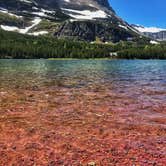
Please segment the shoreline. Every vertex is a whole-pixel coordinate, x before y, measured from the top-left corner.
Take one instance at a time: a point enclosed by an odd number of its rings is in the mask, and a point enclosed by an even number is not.
[[[3,58],[1,59],[0,57],[0,60],[51,60],[49,61],[53,60],[51,61],[56,60],[60,60],[58,61],[63,60],[126,60],[127,62],[127,60],[131,61],[129,60],[133,61],[136,60],[149,61],[154,60],[154,61],[156,60],[165,61],[166,59],[156,59],[158,58],[154,59],[156,58],[152,59],[146,59],[138,58],[132,59],[118,58]]]

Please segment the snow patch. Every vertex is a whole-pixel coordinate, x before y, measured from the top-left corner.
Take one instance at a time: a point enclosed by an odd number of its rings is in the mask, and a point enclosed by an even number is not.
[[[68,3],[71,1],[69,0],[63,0]]]
[[[48,34],[48,31],[39,31],[40,32],[27,33],[30,35],[38,36],[41,35]]]
[[[122,29],[128,30],[128,27],[127,27],[123,25],[119,24],[119,27],[124,28]]]
[[[42,9],[44,8],[39,9],[35,7],[35,8],[32,9],[39,10],[38,12],[32,12],[32,14],[42,17],[47,17],[51,18],[52,17],[47,14],[53,14],[56,12],[54,10],[50,10]]]
[[[0,26],[3,30],[8,31],[14,31],[24,34],[28,33],[28,31],[37,25],[41,22],[41,19],[37,17],[32,21],[32,25],[24,28],[22,29],[19,28],[14,26],[10,26],[2,25]]]
[[[135,26],[134,28],[138,30],[139,32],[143,33],[148,32],[153,33],[157,33],[162,31],[166,31],[166,29],[159,28],[155,27],[147,27]]]
[[[150,43],[151,44],[161,44],[159,42],[151,40]]]
[[[33,3],[29,0],[19,0],[20,2],[31,3]]]
[[[53,10],[47,10],[42,8],[41,11],[45,13],[54,14],[56,12]]]
[[[32,14],[43,17],[48,17],[48,15],[43,12],[32,12]]]
[[[77,10],[62,8],[63,11],[69,13],[67,14],[76,19],[87,20],[91,20],[97,18],[107,18],[108,16],[104,11],[100,10],[95,11],[85,10],[79,11],[81,10]]]
[[[1,29],[2,29],[6,31],[18,31],[20,29],[17,27],[13,26],[9,26],[1,25]]]

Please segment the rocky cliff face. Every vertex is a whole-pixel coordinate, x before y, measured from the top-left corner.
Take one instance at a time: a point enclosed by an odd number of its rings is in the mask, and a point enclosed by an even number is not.
[[[95,22],[97,21],[92,21],[86,20],[88,21],[77,21],[69,22],[71,21],[65,22],[63,23],[54,35],[59,38],[66,38],[89,41],[95,41],[98,37],[101,41],[105,42],[108,41],[117,42],[121,40],[125,40],[132,37],[133,36],[131,32],[114,25],[108,21],[101,21]]]
[[[117,16],[115,12],[111,7],[108,2],[108,0],[46,0],[7,0],[0,0],[0,25],[2,29],[6,30],[17,31],[22,33],[33,34],[51,34],[59,38],[69,38],[90,41],[94,41],[97,37],[104,41],[111,41],[115,42],[121,40],[126,40],[136,36],[135,30],[128,24]],[[5,20],[7,17],[7,21]]]
[[[144,34],[149,37],[155,40],[162,41],[166,41],[166,31],[162,31],[153,33],[149,32],[145,32]]]

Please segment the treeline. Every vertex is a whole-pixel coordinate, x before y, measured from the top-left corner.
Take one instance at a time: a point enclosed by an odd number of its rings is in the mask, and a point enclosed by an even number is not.
[[[76,42],[68,40],[64,40],[56,39],[52,37],[47,37],[41,36],[37,37],[10,32],[7,32],[0,30],[0,58],[102,58],[109,57],[110,53],[116,49],[114,46],[112,47],[102,44],[91,44],[84,42]]]
[[[91,58],[108,58],[143,59],[166,59],[166,43],[156,45],[148,44],[149,42],[145,41],[144,39],[139,41],[125,42],[121,42],[114,44],[113,43],[103,44],[99,41],[96,43],[92,43],[73,41],[67,40],[57,39],[53,37],[40,36],[38,37],[20,34],[12,32],[7,32],[0,29],[0,59],[6,58],[25,59],[25,58],[29,59],[38,58]],[[112,55],[109,53],[117,53]]]
[[[160,44],[156,45],[147,45],[139,47],[135,47],[118,51],[118,55],[117,58],[124,59],[166,59],[166,44]]]

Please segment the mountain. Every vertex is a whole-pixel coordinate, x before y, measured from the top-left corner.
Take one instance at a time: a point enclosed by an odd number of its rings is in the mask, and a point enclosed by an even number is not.
[[[139,36],[137,31],[131,26],[116,15],[116,13],[109,4],[108,0],[46,0],[0,0],[0,25],[1,29],[9,31],[16,31],[20,33],[34,35],[52,35],[58,38],[68,38],[76,40],[94,41],[97,39],[104,41],[109,41],[116,42],[122,40],[130,40],[134,38]]]
[[[140,32],[141,33],[148,37],[149,37],[155,40],[162,41],[166,41],[166,29],[159,28],[153,27],[145,27],[138,25],[132,25],[133,27],[134,28]]]

